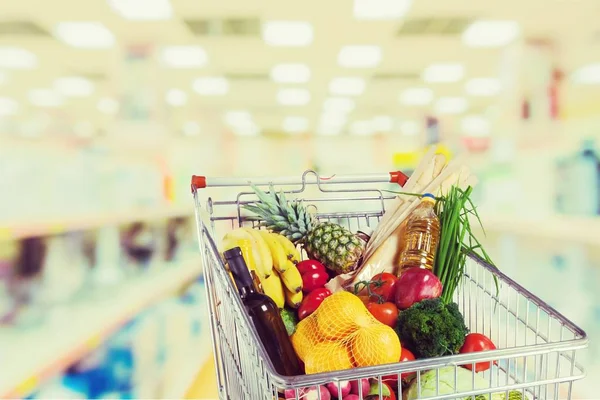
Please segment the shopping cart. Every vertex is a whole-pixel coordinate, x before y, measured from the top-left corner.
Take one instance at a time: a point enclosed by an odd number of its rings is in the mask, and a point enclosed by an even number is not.
[[[418,398],[437,399],[461,398],[486,399],[509,399],[509,392],[519,391],[524,399],[570,399],[575,381],[584,377],[584,369],[576,360],[577,351],[588,346],[585,332],[544,302],[493,266],[474,256],[470,257],[461,287],[454,296],[471,332],[478,332],[489,336],[498,348],[494,351],[464,354],[328,373],[292,377],[282,376],[276,373],[229,277],[217,247],[217,242],[227,230],[243,225],[254,226],[258,222],[247,220],[241,211],[241,206],[258,200],[248,184],[263,186],[271,184],[284,190],[289,199],[304,199],[305,203],[314,205],[315,216],[320,220],[336,221],[353,231],[366,226],[374,227],[385,212],[386,204],[395,197],[385,190],[396,183],[403,185],[406,177],[400,173],[346,176],[321,177],[313,171],[306,171],[301,177],[244,179],[192,177],[192,183],[200,249],[203,257],[218,387],[221,400],[284,400],[284,389],[294,389],[295,399],[300,399],[304,389],[326,384],[368,378],[382,382],[383,377],[417,371],[436,371],[434,395],[418,393]],[[463,365],[492,361],[492,367],[480,374],[487,383],[457,382],[457,370]],[[447,378],[448,368],[452,368],[454,376],[450,394],[443,380]],[[213,200],[212,196],[226,196],[232,200]],[[421,387],[421,373],[416,373],[417,384]],[[402,399],[402,386],[396,388]],[[439,373],[444,368],[444,377]]]

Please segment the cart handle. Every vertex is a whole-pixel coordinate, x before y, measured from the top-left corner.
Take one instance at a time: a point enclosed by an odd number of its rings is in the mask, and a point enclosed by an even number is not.
[[[254,179],[248,178],[224,178],[222,177],[208,178],[204,176],[193,175],[191,181],[192,193],[196,190],[211,187],[227,187],[246,186],[251,182],[256,185],[267,185],[271,184],[278,185],[317,184],[367,183],[395,183],[402,187],[407,181],[409,177],[401,171],[395,171],[387,173],[371,174],[343,175],[335,175],[325,178],[319,176],[316,172],[308,170],[302,175],[302,181],[298,182],[298,177],[263,177]],[[317,177],[316,182],[306,182],[306,175],[312,173]]]

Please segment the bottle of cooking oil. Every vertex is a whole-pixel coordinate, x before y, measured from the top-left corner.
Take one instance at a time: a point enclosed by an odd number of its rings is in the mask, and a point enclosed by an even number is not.
[[[435,203],[435,197],[428,193],[423,195],[421,202],[417,207],[408,217],[403,239],[403,249],[400,256],[399,275],[408,268],[415,267],[424,268],[429,270],[433,270],[435,257],[440,236],[440,223],[434,209]]]

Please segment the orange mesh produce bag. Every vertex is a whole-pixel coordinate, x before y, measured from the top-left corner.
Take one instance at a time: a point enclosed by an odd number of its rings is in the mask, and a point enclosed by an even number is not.
[[[292,343],[298,356],[305,364],[305,373],[311,374],[398,362],[400,358],[401,348],[399,338],[393,329],[376,320],[357,296],[345,291],[340,291],[326,298],[316,311],[298,324],[296,332],[291,337]]]

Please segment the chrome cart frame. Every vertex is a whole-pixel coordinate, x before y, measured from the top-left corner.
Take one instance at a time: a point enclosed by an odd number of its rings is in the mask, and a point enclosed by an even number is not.
[[[301,399],[308,388],[326,384],[368,378],[381,382],[384,376],[420,371],[436,370],[435,396],[426,397],[419,392],[417,398],[424,399],[474,398],[481,399],[509,399],[509,391],[519,391],[524,399],[570,399],[574,382],[584,377],[584,369],[576,360],[577,350],[587,347],[586,333],[554,309],[493,266],[474,256],[470,256],[461,286],[454,296],[471,332],[478,332],[489,336],[499,349],[479,353],[461,354],[429,359],[304,376],[286,377],[276,373],[245,312],[240,299],[225,269],[217,244],[226,231],[242,225],[253,226],[256,222],[247,221],[241,211],[241,206],[256,201],[258,197],[250,190],[249,182],[262,187],[272,183],[278,190],[283,189],[289,199],[301,199],[314,206],[316,218],[342,224],[353,231],[365,226],[375,227],[385,211],[386,204],[395,197],[384,190],[406,183],[406,176],[398,172],[368,175],[321,177],[313,171],[306,171],[301,177],[281,178],[209,178],[194,176],[192,182],[199,246],[203,258],[217,381],[221,400],[285,400],[284,389],[292,389],[296,399]],[[492,362],[492,368],[478,374],[488,383],[483,387],[475,382],[456,384],[457,369],[466,364],[473,364],[484,361]],[[451,393],[440,394],[440,368],[453,368],[455,378]],[[394,385],[401,399],[404,395],[402,386]],[[213,200],[213,196],[227,198],[231,200]],[[421,388],[420,372],[415,378]],[[379,399],[385,399],[380,392]]]

